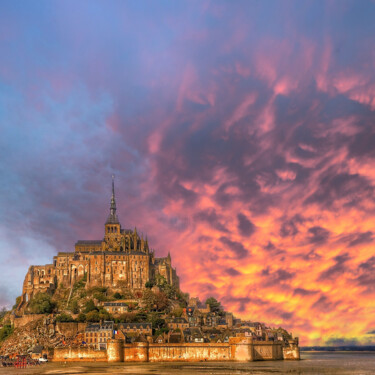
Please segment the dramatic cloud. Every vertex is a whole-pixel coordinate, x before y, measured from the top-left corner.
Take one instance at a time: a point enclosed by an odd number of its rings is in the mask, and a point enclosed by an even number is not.
[[[140,2],[39,2],[30,4],[4,0],[0,6],[0,305],[10,307],[21,290],[23,279],[29,265],[50,263],[56,251],[71,251],[77,239],[101,239],[109,205],[111,173],[115,173],[118,213],[122,226],[143,232],[158,255],[163,256],[170,252],[184,291],[203,299],[213,295],[237,316],[287,328],[300,337],[302,345],[367,343],[375,325],[375,236],[375,55],[370,47],[375,44],[375,3],[371,1],[287,1],[282,3],[238,1]]]

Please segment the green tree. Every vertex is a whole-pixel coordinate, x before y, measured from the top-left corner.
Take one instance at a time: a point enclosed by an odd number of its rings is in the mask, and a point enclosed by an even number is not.
[[[103,302],[108,300],[107,296],[103,293],[101,292],[98,292],[94,293],[93,297],[98,300],[98,301]]]
[[[56,321],[59,322],[73,322],[75,321],[71,315],[69,314],[63,313],[57,316],[56,317]]]
[[[78,316],[77,321],[81,323],[85,322],[86,320],[86,315],[84,313],[80,313]]]
[[[3,307],[0,312],[0,321],[2,321],[8,312],[5,307]]]
[[[161,291],[156,293],[156,311],[165,311],[169,306],[169,302],[168,298],[165,293]]]
[[[164,276],[157,274],[155,278],[156,280],[156,285],[162,288],[166,285],[167,285],[167,282]]]
[[[147,321],[147,314],[143,313],[145,312],[139,311],[141,312],[136,313],[135,318],[135,322],[143,322]]]
[[[155,330],[155,334],[154,334],[156,337],[160,335],[164,335],[162,334],[170,332],[168,331],[170,330],[166,327],[163,327],[159,329],[157,329]]]
[[[213,297],[209,297],[206,301],[205,303],[209,305],[212,312],[214,312],[218,313],[223,312],[223,309],[220,302],[218,301]]]
[[[13,309],[16,309],[19,304],[20,304],[21,300],[22,297],[20,296],[19,295],[16,299],[14,306],[13,304]]]
[[[73,300],[71,310],[73,314],[75,314],[79,313],[79,307],[78,302],[77,300]]]
[[[11,325],[12,324],[6,323],[0,330],[0,342],[3,341],[12,334],[14,329],[13,328]]]
[[[145,283],[145,287],[149,289],[150,289],[155,285],[154,282],[150,281],[148,281]]]
[[[117,300],[122,299],[122,295],[118,292],[117,292],[112,296]]]
[[[85,309],[84,312],[87,313],[91,312],[92,311],[98,311],[98,310],[93,300],[91,299],[87,301],[85,305]]]
[[[121,323],[127,323],[136,322],[136,317],[135,319],[136,314],[135,313],[131,313],[127,312],[129,313],[124,313],[120,315],[118,321]]]
[[[183,308],[175,308],[171,313],[172,316],[177,317],[181,317],[183,313]]]
[[[108,311],[104,309],[100,309],[99,312],[99,316],[100,320],[113,320],[113,317],[112,316]]]
[[[47,314],[52,312],[55,307],[55,303],[51,301],[51,296],[46,293],[38,293],[31,299],[29,307],[31,313],[38,314]]]
[[[143,294],[142,301],[143,304],[147,310],[152,310],[155,308],[156,298],[155,294],[150,290],[148,289],[146,290],[145,290]]]
[[[166,327],[166,323],[165,320],[159,317],[155,317],[155,319],[151,319],[152,327],[154,330],[158,330]]]
[[[86,314],[86,320],[89,322],[99,322],[100,320],[100,316],[98,311],[94,310],[92,310]]]

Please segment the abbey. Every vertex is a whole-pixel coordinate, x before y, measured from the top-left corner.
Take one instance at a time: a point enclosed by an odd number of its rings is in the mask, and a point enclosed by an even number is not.
[[[53,259],[53,263],[41,266],[30,266],[24,281],[21,305],[26,303],[38,292],[52,293],[58,286],[71,287],[76,281],[85,278],[87,287],[100,286],[114,288],[128,288],[132,290],[144,289],[147,281],[154,281],[158,277],[162,276],[168,284],[179,287],[179,279],[174,268],[172,267],[170,254],[164,258],[155,258],[154,252],[150,250],[147,239],[139,236],[136,229],[132,230],[122,228],[116,213],[116,205],[114,183],[114,178],[112,178],[112,194],[110,206],[110,212],[104,227],[104,238],[100,240],[80,240],[75,243],[75,252],[59,252]]]

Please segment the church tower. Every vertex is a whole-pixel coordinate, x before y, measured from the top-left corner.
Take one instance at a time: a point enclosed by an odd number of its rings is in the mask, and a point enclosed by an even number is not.
[[[118,217],[116,213],[116,205],[114,183],[114,175],[112,175],[112,193],[110,207],[110,213],[106,221],[105,226],[105,235],[104,240],[106,244],[106,250],[115,251],[121,251],[123,250],[122,246],[121,225],[119,222]]]

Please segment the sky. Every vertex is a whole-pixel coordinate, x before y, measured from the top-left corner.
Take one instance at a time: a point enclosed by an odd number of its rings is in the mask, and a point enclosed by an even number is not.
[[[22,290],[22,282],[30,265],[51,263],[57,251],[73,251],[77,239],[102,239],[109,208],[112,174],[115,174],[118,215],[123,228],[135,228],[147,236],[158,257],[169,253],[180,277],[182,290],[203,300],[212,295],[238,317],[284,327],[300,338],[301,345],[375,344],[375,21],[375,1],[310,1],[102,1],[0,1],[0,306],[11,306]]]

